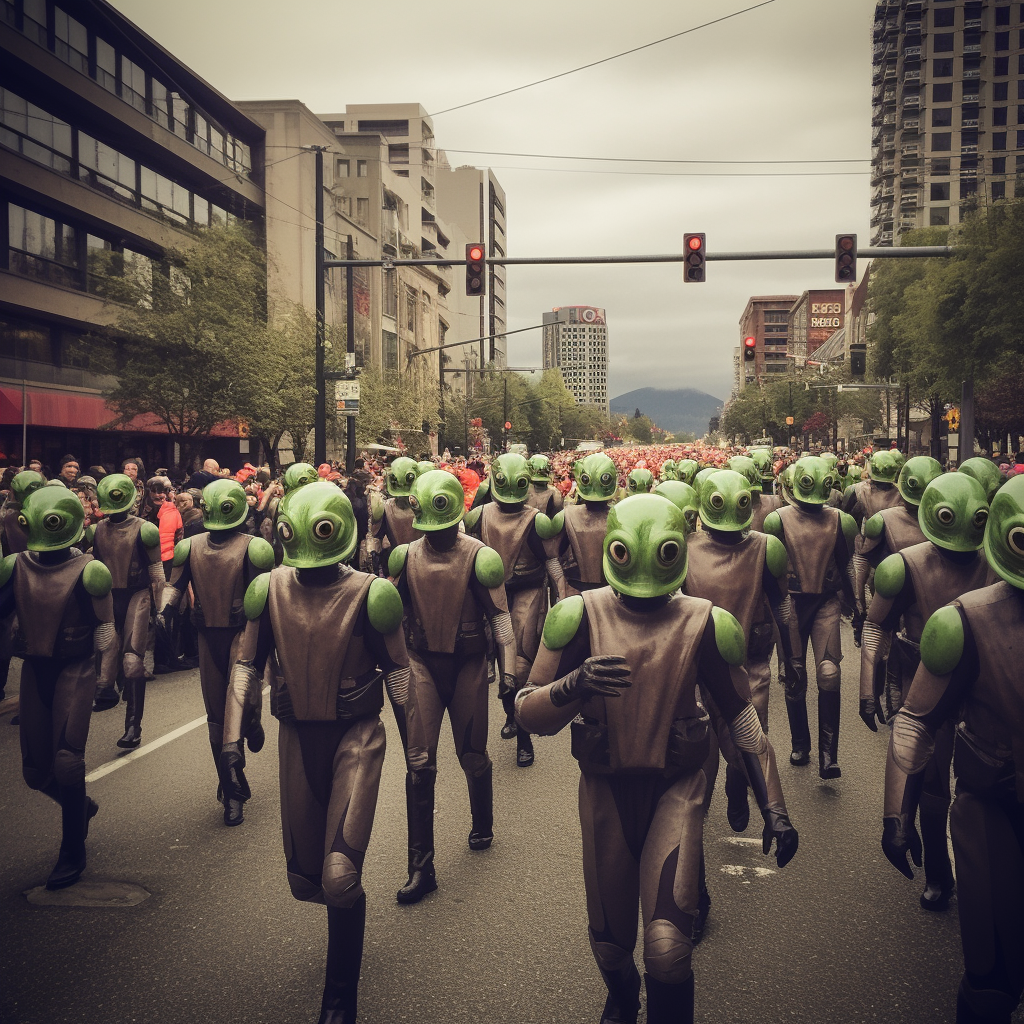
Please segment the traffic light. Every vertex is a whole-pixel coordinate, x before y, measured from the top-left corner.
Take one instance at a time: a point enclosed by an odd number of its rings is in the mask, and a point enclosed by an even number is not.
[[[861,343],[859,344],[855,343],[850,346],[851,375],[863,377],[866,372],[866,344]]]
[[[485,249],[483,243],[467,243],[466,248],[466,296],[483,296],[485,292],[484,257]]]
[[[857,272],[856,262],[857,258],[857,235],[837,235],[835,242],[835,282],[840,283],[856,282]]]
[[[704,233],[684,233],[683,256],[683,277],[684,283],[699,283],[705,281],[705,268],[706,258]]]
[[[744,361],[753,361],[756,356],[756,338],[752,336],[748,336],[743,339],[744,355]]]

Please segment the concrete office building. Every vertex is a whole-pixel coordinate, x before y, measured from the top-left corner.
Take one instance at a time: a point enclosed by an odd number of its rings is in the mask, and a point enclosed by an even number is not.
[[[739,345],[734,356],[735,394],[753,382],[762,374],[786,373],[790,365],[787,360],[789,336],[789,312],[798,297],[794,295],[779,295],[775,296],[754,296],[749,299],[739,322]],[[748,337],[755,337],[754,360],[746,360],[743,341]]]
[[[807,365],[820,347],[845,325],[847,306],[847,289],[840,288],[806,291],[795,301],[790,310],[788,328],[789,338],[787,354],[797,368]]]
[[[1024,7],[1002,0],[883,0],[876,4],[873,26],[872,187],[872,245],[894,245],[901,233],[923,226],[957,224],[973,205],[1024,194],[1016,176],[1024,173]]]
[[[262,128],[103,0],[78,0],[67,7],[44,0],[0,0],[0,217],[7,242],[0,256],[0,451],[9,458],[20,458],[23,417],[27,428],[28,452],[54,467],[65,452],[75,453],[83,466],[141,454],[149,469],[174,463],[176,454],[167,432],[151,417],[139,418],[122,431],[100,430],[115,417],[101,396],[113,380],[103,375],[117,338],[110,329],[118,308],[104,300],[105,278],[114,272],[146,280],[167,271],[161,259],[168,246],[187,247],[201,229],[239,217],[261,229],[264,210]],[[224,438],[206,441],[203,448],[216,458],[239,457],[237,430],[224,429]]]
[[[562,378],[578,404],[598,405],[607,416],[609,410],[607,383],[608,351],[608,333],[605,309],[589,306],[563,306],[543,314],[543,365],[545,369],[556,367],[561,370]]]

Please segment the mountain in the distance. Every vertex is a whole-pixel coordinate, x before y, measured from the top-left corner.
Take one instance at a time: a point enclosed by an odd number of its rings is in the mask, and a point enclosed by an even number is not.
[[[690,432],[700,437],[707,432],[710,418],[720,415],[723,405],[722,400],[699,390],[689,388],[671,389],[660,389],[648,387],[631,391],[610,400],[610,410],[612,414],[634,415],[637,408],[658,426],[673,433]]]

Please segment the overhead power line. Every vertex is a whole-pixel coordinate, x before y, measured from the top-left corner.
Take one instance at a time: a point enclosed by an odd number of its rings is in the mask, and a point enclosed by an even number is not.
[[[758,160],[707,160],[611,157],[491,151],[476,151],[444,147],[444,152],[477,155],[603,162],[687,165],[754,165],[833,164],[870,163],[870,158]]]
[[[690,177],[710,177],[714,178],[733,177],[851,176],[867,176],[871,174],[871,170],[815,171],[674,171],[654,171],[576,168],[557,168],[522,165],[490,165],[491,170],[516,170],[571,174],[613,175]]]
[[[762,0],[762,2],[752,6],[673,34],[590,63],[516,87],[438,111],[427,116],[433,117],[468,107],[517,92],[579,72],[625,56],[695,32],[738,16],[775,2],[775,0]]]

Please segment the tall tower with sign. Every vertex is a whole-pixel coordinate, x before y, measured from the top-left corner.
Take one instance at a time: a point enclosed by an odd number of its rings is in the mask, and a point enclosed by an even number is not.
[[[608,366],[608,331],[606,314],[603,308],[588,306],[562,306],[543,314],[543,367],[548,368],[560,368],[565,385],[573,394],[577,403],[597,405],[607,414],[608,410],[607,370]]]

